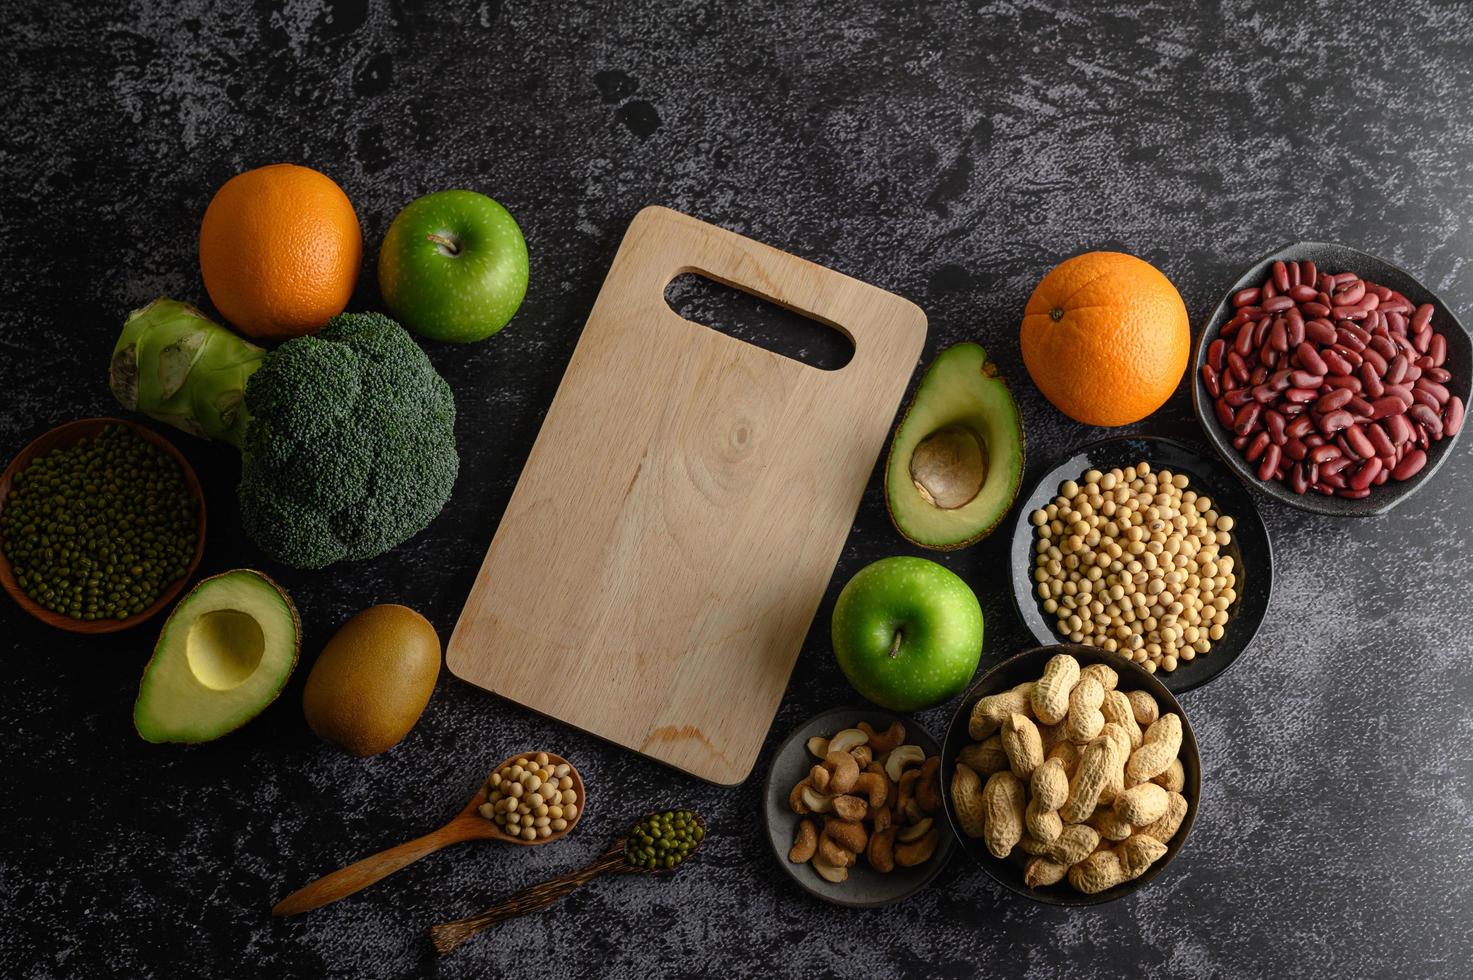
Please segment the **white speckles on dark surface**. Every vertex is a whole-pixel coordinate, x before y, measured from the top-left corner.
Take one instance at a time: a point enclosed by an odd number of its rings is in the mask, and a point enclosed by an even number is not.
[[[1062,419],[1025,378],[1016,328],[1027,294],[1048,267],[1084,248],[1123,248],[1154,262],[1176,282],[1198,323],[1241,267],[1272,246],[1301,237],[1346,242],[1405,266],[1461,311],[1472,310],[1473,10],[1432,1],[1073,5],[1053,0],[848,7],[804,0],[775,5],[321,2],[66,4],[22,0],[5,9],[5,125],[1,130],[0,456],[60,420],[115,411],[102,372],[125,313],[161,293],[203,303],[195,253],[198,222],[214,189],[239,170],[281,160],[317,166],[343,185],[363,221],[367,255],[354,306],[379,306],[372,265],[388,221],[414,196],[466,186],[501,200],[521,222],[533,262],[526,306],[505,331],[481,345],[426,345],[457,395],[463,470],[446,513],[414,541],[377,560],[308,574],[270,566],[242,536],[234,509],[235,451],[168,432],[200,472],[212,517],[202,574],[260,564],[293,591],[307,627],[303,664],[280,700],[240,733],[196,749],[146,745],[130,731],[130,710],[153,630],[89,639],[48,631],[1,605],[7,668],[0,804],[0,974],[17,977],[484,976],[512,950],[547,949],[564,976],[884,976],[1459,977],[1473,958],[1473,682],[1469,676],[1473,466],[1465,449],[1420,493],[1384,519],[1334,522],[1259,499],[1276,550],[1278,585],[1264,630],[1234,670],[1182,699],[1200,738],[1205,792],[1192,836],[1174,865],[1136,897],[1091,910],[1023,903],[957,858],[927,891],[892,909],[856,913],[815,904],[771,865],[758,813],[766,759],[802,718],[853,699],[828,650],[829,613],[840,586],[865,563],[912,549],[890,527],[875,475],[754,776],[734,790],[706,786],[443,676],[424,718],[402,745],[378,759],[351,760],[312,737],[299,711],[305,670],[334,628],[363,605],[393,600],[419,608],[447,638],[626,224],[644,204],[667,204],[901,293],[924,307],[932,324],[927,356],[963,338],[982,342],[1013,382],[1029,439],[1029,483],[1049,461],[1105,433]],[[573,758],[586,778],[591,806],[577,834],[546,849],[467,844],[430,858],[350,900],[286,923],[269,919],[270,904],[316,875],[441,824],[506,753],[542,745]],[[681,803],[701,809],[713,827],[698,864],[667,881],[601,880],[546,914],[507,923],[439,962],[424,931],[589,860],[647,807]],[[983,669],[1029,643],[1011,611],[1001,534],[941,561],[977,589],[987,620]],[[1133,429],[1202,443],[1184,386],[1159,413]],[[920,716],[938,734],[953,705]]]

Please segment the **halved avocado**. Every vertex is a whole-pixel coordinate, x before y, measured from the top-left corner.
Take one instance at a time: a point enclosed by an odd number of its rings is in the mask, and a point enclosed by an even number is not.
[[[1008,512],[1019,488],[1024,464],[1024,436],[1017,407],[1007,386],[980,345],[962,342],[940,353],[927,370],[893,436],[886,469],[885,494],[889,513],[898,531],[913,544],[936,550],[953,550],[975,543],[993,530]]]
[[[250,569],[238,569],[201,580],[176,606],[164,624],[153,655],[144,671],[134,712],[135,729],[149,742],[200,743],[223,736],[254,718],[279,695],[296,664],[300,646],[300,621],[296,608],[284,590],[266,575]]]

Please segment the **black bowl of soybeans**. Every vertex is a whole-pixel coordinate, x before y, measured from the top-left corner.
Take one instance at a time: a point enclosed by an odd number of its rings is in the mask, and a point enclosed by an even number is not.
[[[1194,408],[1208,440],[1231,468],[1265,494],[1297,508],[1331,516],[1373,516],[1386,513],[1428,482],[1453,451],[1473,389],[1473,340],[1448,306],[1409,272],[1367,253],[1335,243],[1299,242],[1282,247],[1256,261],[1229,287],[1196,340],[1192,367]]]
[[[49,430],[22,449],[0,476],[0,585],[28,614],[51,626],[83,634],[112,633],[140,624],[165,608],[178,596],[201,561],[207,524],[205,502],[196,474],[178,450],[165,438],[136,422],[106,417],[77,420]]]

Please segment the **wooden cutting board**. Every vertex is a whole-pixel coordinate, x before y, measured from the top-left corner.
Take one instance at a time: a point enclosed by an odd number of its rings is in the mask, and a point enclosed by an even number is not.
[[[446,651],[449,669],[466,681],[714,783],[744,781],[755,762],[923,345],[927,327],[923,310],[896,295],[668,209],[651,206],[638,213],[622,241]],[[837,371],[823,371],[678,317],[663,300],[670,280],[692,271],[780,304],[842,331],[856,347],[852,361]]]

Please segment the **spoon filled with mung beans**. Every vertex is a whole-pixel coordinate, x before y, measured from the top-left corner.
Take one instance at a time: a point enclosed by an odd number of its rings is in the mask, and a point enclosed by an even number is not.
[[[447,954],[478,933],[499,922],[548,907],[600,875],[632,873],[655,875],[672,873],[686,864],[705,839],[706,825],[700,814],[688,809],[670,809],[646,814],[589,865],[546,882],[526,888],[477,915],[430,927],[431,938],[438,953]]]
[[[572,831],[584,812],[586,801],[584,785],[578,771],[565,759],[553,753],[538,751],[515,754],[497,766],[455,818],[429,834],[378,853],[329,874],[288,895],[273,907],[272,914],[279,917],[299,914],[347,897],[445,846],[470,840],[496,840],[524,846],[535,846],[558,841]]]

